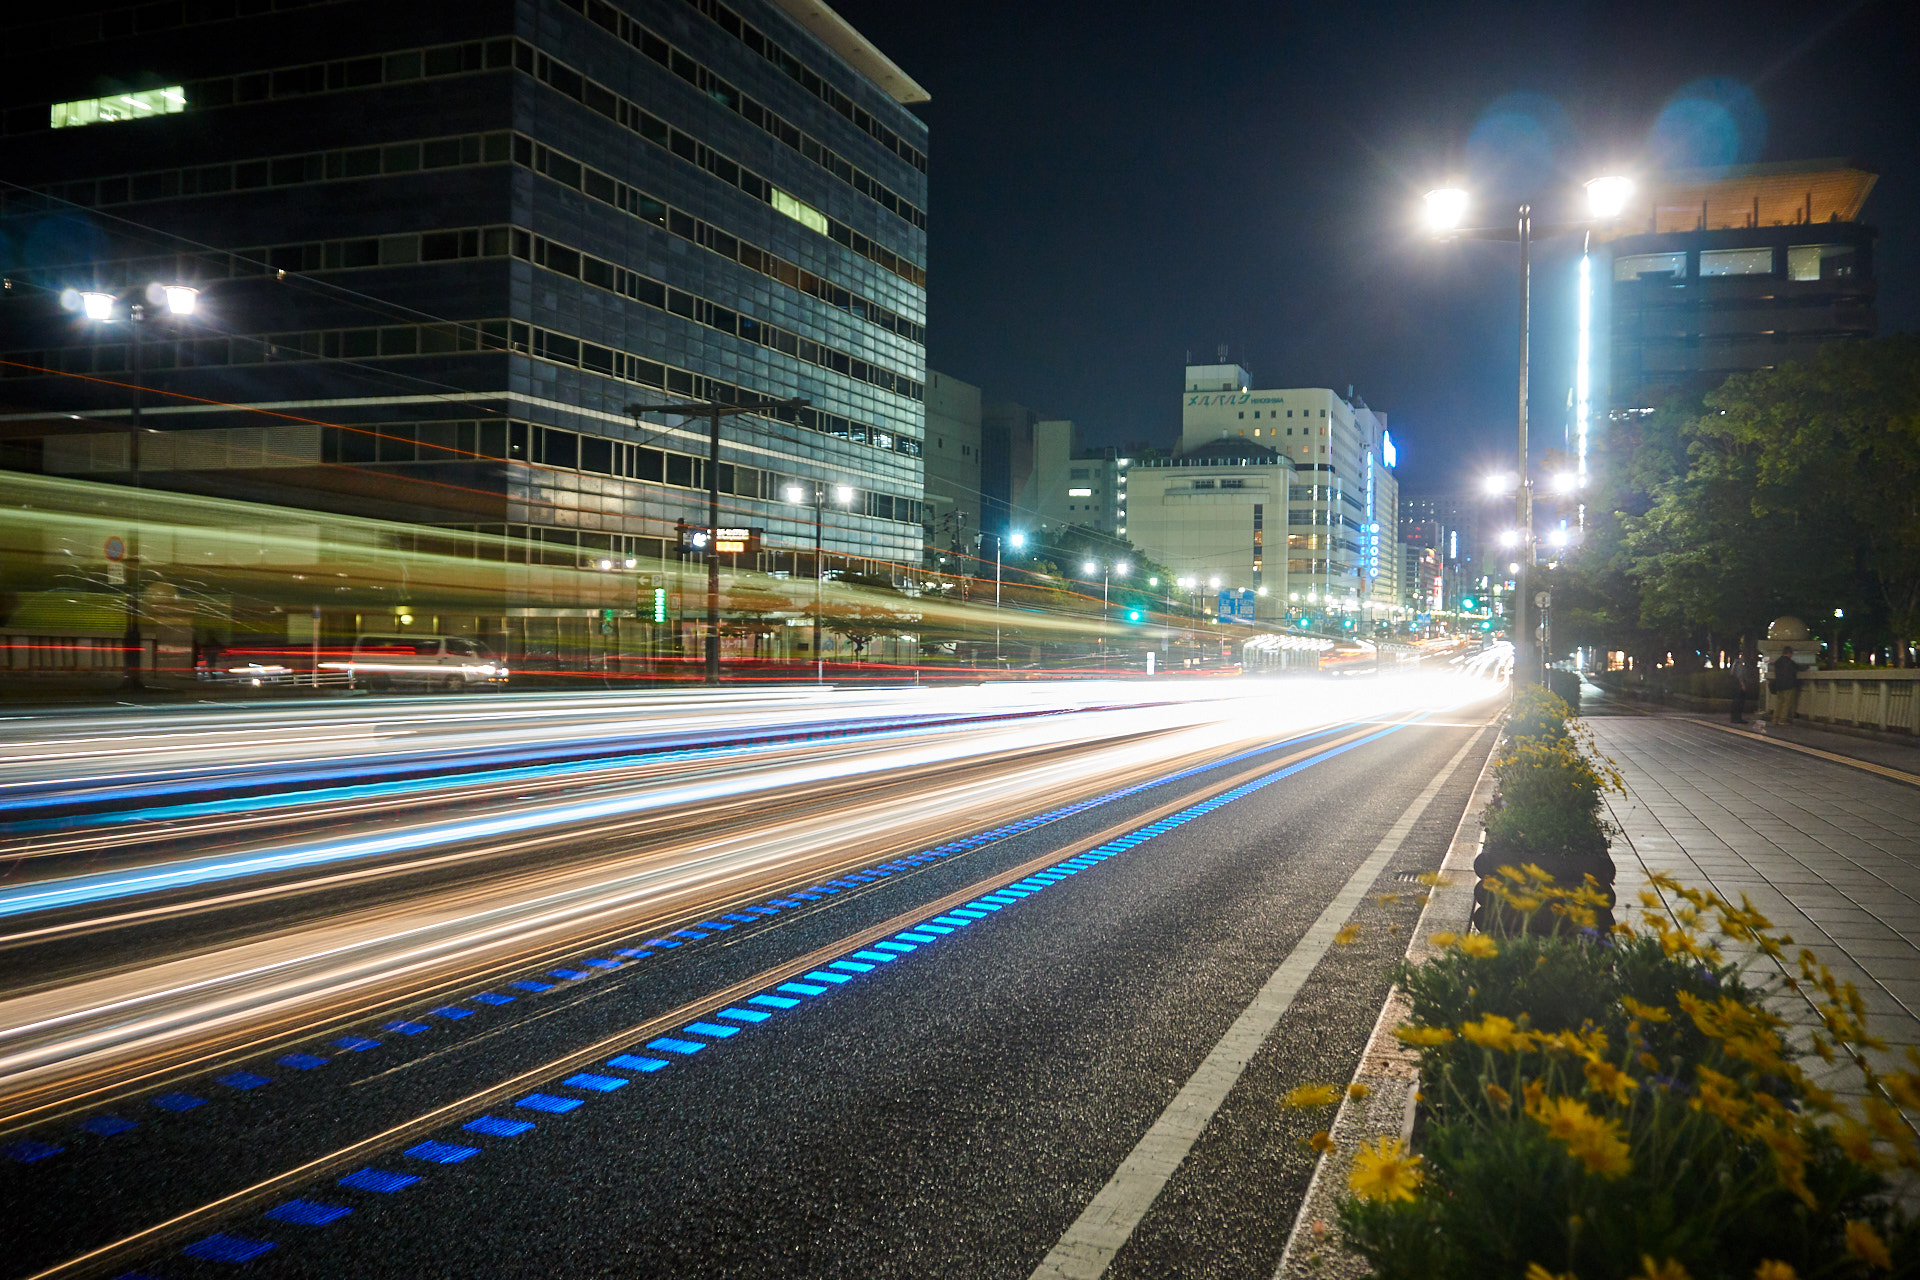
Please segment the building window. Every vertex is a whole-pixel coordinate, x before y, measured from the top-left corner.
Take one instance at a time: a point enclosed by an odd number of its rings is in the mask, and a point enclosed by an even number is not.
[[[1852,246],[1834,245],[1804,245],[1788,247],[1788,277],[1796,281],[1812,281],[1851,277],[1855,270],[1855,251]]]
[[[823,235],[829,235],[828,220],[823,213],[793,196],[777,188],[770,188],[771,203],[777,211]]]
[[[1215,482],[1211,479],[1197,479],[1193,481],[1193,488],[1196,490],[1212,490],[1215,486]]]
[[[1069,497],[1087,497],[1091,496],[1093,492],[1091,488],[1075,487],[1077,488],[1069,488],[1067,492]]]
[[[1686,273],[1685,253],[1666,253],[1624,256],[1616,259],[1614,266],[1614,281],[1630,281],[1645,277],[1668,276],[1676,279],[1684,277]]]
[[[1756,248],[1701,251],[1699,272],[1702,277],[1771,275],[1773,267],[1773,251],[1770,247]]]
[[[182,113],[186,106],[186,95],[183,85],[115,95],[99,98],[51,104],[50,122],[51,128],[60,128],[137,119],[156,115]]]

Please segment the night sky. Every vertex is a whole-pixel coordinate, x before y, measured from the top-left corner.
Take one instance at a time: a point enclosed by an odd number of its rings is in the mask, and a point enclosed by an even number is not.
[[[1510,244],[1435,245],[1418,231],[1419,195],[1449,176],[1476,190],[1486,222],[1507,221],[1521,197],[1577,213],[1585,177],[1653,167],[1855,156],[1882,174],[1863,216],[1877,228],[1881,332],[1920,325],[1918,40],[1897,3],[1433,4],[1061,4],[836,0],[836,8],[932,93],[921,110],[931,129],[929,365],[1000,398],[1078,421],[1091,444],[1170,446],[1178,437],[1180,370],[1187,356],[1210,363],[1220,343],[1265,386],[1331,386],[1387,411],[1401,450],[1403,486],[1418,492],[1455,486],[1511,457],[1517,358],[1517,252]],[[1575,238],[1540,246],[1536,260],[1532,415],[1536,439],[1563,431],[1573,364]]]

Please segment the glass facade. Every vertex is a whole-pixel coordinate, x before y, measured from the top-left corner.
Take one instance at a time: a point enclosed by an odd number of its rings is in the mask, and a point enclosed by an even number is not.
[[[401,7],[374,23],[341,23],[337,4],[298,6],[145,35],[103,20],[97,40],[74,46],[70,27],[43,35],[59,57],[27,58],[0,101],[0,160],[28,192],[7,195],[0,235],[13,285],[0,305],[1,413],[83,413],[111,426],[126,393],[88,378],[128,367],[127,326],[90,325],[60,302],[75,289],[135,293],[154,281],[202,288],[198,314],[143,326],[147,424],[183,437],[170,458],[227,457],[214,443],[267,408],[326,428],[295,468],[211,464],[194,483],[238,496],[453,526],[545,529],[556,546],[663,546],[681,519],[702,521],[706,422],[645,409],[690,400],[805,399],[806,407],[773,417],[729,416],[722,435],[723,521],[764,528],[769,548],[812,547],[812,510],[782,500],[788,481],[851,486],[862,498],[827,530],[828,551],[912,564],[920,559],[925,385],[926,127],[909,109],[776,5],[758,0],[518,0],[505,6]],[[75,100],[113,77],[154,77],[119,94]]]

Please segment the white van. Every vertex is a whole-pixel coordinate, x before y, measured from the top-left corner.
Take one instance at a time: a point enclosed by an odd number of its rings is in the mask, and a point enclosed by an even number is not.
[[[369,634],[356,638],[350,661],[345,665],[352,686],[382,689],[409,687],[452,690],[506,685],[509,675],[507,667],[476,641],[458,636]]]

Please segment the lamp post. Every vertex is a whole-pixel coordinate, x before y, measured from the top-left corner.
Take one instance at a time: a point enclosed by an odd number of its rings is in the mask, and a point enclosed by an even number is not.
[[[705,683],[717,686],[721,681],[719,618],[719,559],[712,542],[718,525],[721,422],[724,417],[745,414],[758,414],[780,409],[794,410],[811,403],[806,397],[780,400],[766,400],[735,404],[723,404],[717,401],[703,401],[651,406],[634,404],[628,406],[627,413],[637,419],[643,413],[664,413],[706,416],[709,420],[707,474],[708,505],[707,526],[707,630],[705,646]]]
[[[1530,258],[1533,236],[1588,229],[1618,217],[1633,192],[1633,182],[1625,177],[1607,176],[1586,182],[1590,217],[1583,221],[1535,226],[1531,203],[1519,204],[1515,225],[1473,228],[1460,226],[1472,202],[1469,193],[1460,187],[1443,187],[1428,192],[1424,198],[1430,228],[1441,238],[1466,238],[1517,242],[1520,254],[1519,365],[1517,407],[1517,474],[1515,478],[1515,521],[1530,549],[1533,541],[1532,486],[1528,469],[1528,404],[1530,361]],[[1515,597],[1515,684],[1533,684],[1541,678],[1541,659],[1535,648],[1531,627],[1528,575],[1532,551],[1521,562]]]
[[[996,668],[1002,664],[1001,585],[1002,579],[1002,545],[1009,542],[1016,551],[1025,547],[1025,534],[1018,532],[995,534],[996,555],[995,594],[994,600],[995,616],[995,654]]]
[[[163,306],[167,315],[190,316],[196,311],[198,290],[190,286],[154,284],[144,290],[145,301],[130,302],[127,313],[132,347],[132,393],[130,413],[129,468],[136,492],[142,487],[140,453],[141,442],[144,363],[143,343],[148,305]],[[139,534],[140,512],[137,495],[122,569],[125,577],[125,612],[123,690],[134,693],[143,690],[144,639],[140,622],[141,564]],[[78,294],[79,307],[87,320],[96,323],[112,323],[119,300],[112,293],[89,291]]]
[[[811,643],[816,662],[816,683],[824,683],[824,658],[822,650],[822,585],[824,577],[823,554],[823,515],[827,497],[827,490],[824,484],[816,482],[813,489],[815,597],[812,619]],[[842,506],[850,505],[853,492],[850,486],[841,485],[834,488],[834,499]],[[789,485],[784,492],[788,501],[798,503],[805,500],[806,492],[800,485]]]

